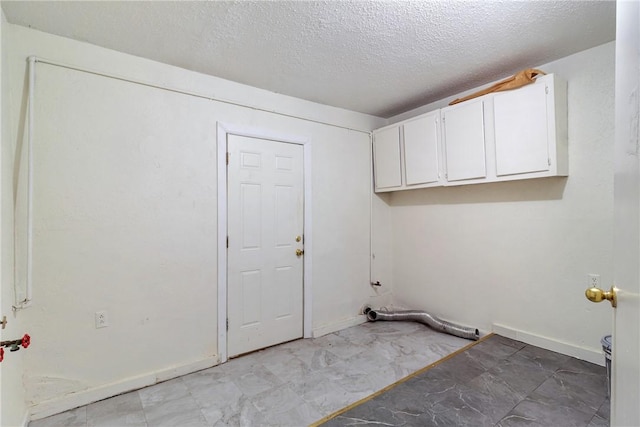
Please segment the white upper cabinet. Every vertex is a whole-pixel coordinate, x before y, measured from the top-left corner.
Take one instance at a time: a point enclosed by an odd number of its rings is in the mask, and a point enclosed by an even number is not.
[[[373,132],[375,192],[380,192],[437,186],[441,186],[443,182],[441,168],[441,145],[440,110],[400,123],[386,127]]]
[[[487,172],[486,165],[485,135],[484,122],[483,99],[478,99],[455,105],[442,110],[446,166],[446,175],[447,181],[456,181],[486,177]]]
[[[405,167],[405,181],[407,186],[434,183],[440,179],[439,160],[440,130],[438,125],[439,119],[439,114],[437,112],[427,114],[416,119],[405,122],[403,126]]]
[[[435,186],[450,186],[568,175],[567,95],[565,82],[552,74],[536,78],[534,83],[515,90],[494,93],[428,113],[384,128],[374,132],[374,163],[376,182],[376,191],[392,191]],[[384,156],[377,153],[384,150]]]
[[[535,83],[512,91],[496,93],[492,98],[494,117],[496,180],[507,180],[568,175],[567,94],[565,81],[553,75],[538,77]]]
[[[547,125],[546,86],[541,84],[533,84],[514,91],[496,94],[493,99],[494,106],[495,139],[496,161],[496,176],[548,171],[550,167]]]
[[[399,126],[394,126],[374,132],[373,137],[373,149],[374,163],[375,185],[376,190],[381,189],[392,189],[401,186],[402,182],[401,178],[401,162]]]

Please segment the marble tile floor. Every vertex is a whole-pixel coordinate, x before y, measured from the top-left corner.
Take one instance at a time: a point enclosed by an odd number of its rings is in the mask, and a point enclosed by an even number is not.
[[[494,335],[411,378],[325,422],[324,427],[377,425],[392,426],[495,426],[499,427],[522,426],[609,426],[609,401],[607,397],[605,368],[560,354]]]
[[[32,422],[29,427],[78,426],[272,426],[293,427],[309,425],[347,406],[468,345],[470,341],[433,331],[424,325],[413,322],[377,322],[367,323],[314,339],[299,340],[280,345],[234,359],[224,364]]]

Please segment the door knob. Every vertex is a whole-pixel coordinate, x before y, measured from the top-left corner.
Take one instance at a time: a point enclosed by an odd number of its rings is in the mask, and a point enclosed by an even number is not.
[[[588,288],[585,292],[586,298],[592,302],[598,303],[604,300],[610,301],[612,307],[617,307],[617,297],[615,287],[614,289],[613,285],[609,291],[605,291],[599,288],[595,287]]]
[[[304,254],[304,250],[300,249],[296,249],[296,256],[300,257],[301,256]]]

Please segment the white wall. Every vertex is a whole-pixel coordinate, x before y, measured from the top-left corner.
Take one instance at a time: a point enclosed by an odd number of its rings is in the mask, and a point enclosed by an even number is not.
[[[25,83],[26,57],[33,55],[203,94],[258,108],[201,99],[40,63],[36,75],[34,214],[34,283],[32,307],[19,314],[34,340],[25,355],[24,375],[28,404],[36,418],[217,363],[216,312],[216,170],[215,131],[217,121],[308,138],[312,144],[313,286],[313,331],[318,335],[362,320],[356,314],[375,294],[370,285],[371,152],[368,131],[385,123],[381,119],[291,98],[20,27],[7,25],[8,63],[11,105],[9,124],[12,131],[2,175],[17,187],[17,253],[20,261],[24,258],[25,234],[24,208],[25,140],[21,139],[26,101]],[[94,329],[94,311],[108,310],[111,327]],[[18,261],[16,282],[23,293],[24,262]],[[3,292],[11,282],[3,280]]]
[[[5,329],[0,331],[0,337],[4,340],[10,340],[22,337],[27,330],[24,323],[24,317],[11,311],[15,302],[13,284],[14,273],[13,268],[13,222],[14,218],[13,205],[14,194],[13,187],[13,166],[14,152],[12,148],[10,127],[7,125],[10,117],[8,92],[9,82],[9,75],[6,65],[8,54],[7,34],[9,26],[6,22],[3,12],[0,22],[1,46],[0,64],[1,82],[1,115],[0,186],[1,201],[0,210],[0,261],[0,278],[1,282],[0,293],[0,316],[6,316],[8,321]],[[11,353],[7,349],[4,360],[0,365],[0,426],[13,426],[22,425],[26,419],[27,409],[25,403],[25,392],[22,378],[24,357],[29,349]]]
[[[444,318],[477,327],[486,332],[494,329],[522,340],[603,364],[599,341],[602,335],[610,333],[612,313],[608,304],[595,305],[584,298],[588,273],[600,273],[602,288],[612,284],[614,85],[614,43],[609,43],[539,67],[548,73],[554,73],[568,81],[569,177],[405,191],[392,193],[394,298],[399,305],[426,310]],[[394,118],[392,122],[441,107],[453,97]]]

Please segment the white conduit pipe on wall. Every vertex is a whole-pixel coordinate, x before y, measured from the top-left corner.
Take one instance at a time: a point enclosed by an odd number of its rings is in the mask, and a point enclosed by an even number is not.
[[[32,273],[33,259],[33,154],[34,114],[35,84],[35,71],[36,59],[33,55],[28,58],[29,64],[29,115],[28,120],[29,124],[28,129],[28,167],[27,224],[27,233],[28,237],[27,250],[26,292],[25,300],[25,304],[29,304],[32,300],[32,283],[33,277]]]
[[[19,302],[17,289],[14,289],[15,296],[15,300],[14,310],[22,309],[28,307],[31,303],[32,299],[33,243],[33,151],[34,117],[35,79],[35,71],[36,57],[30,56],[28,59],[28,79],[27,142],[27,243],[27,252],[25,272],[25,298]]]

